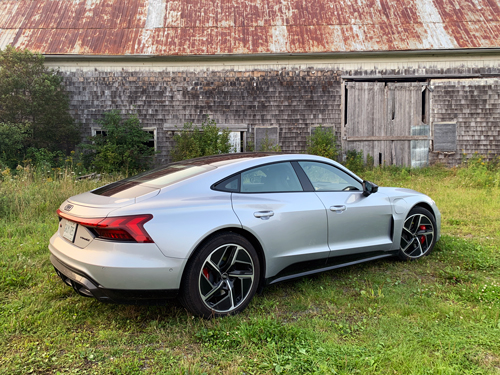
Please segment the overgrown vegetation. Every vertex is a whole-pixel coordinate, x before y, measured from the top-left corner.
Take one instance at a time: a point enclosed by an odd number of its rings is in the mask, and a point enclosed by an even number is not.
[[[206,321],[191,316],[174,301],[165,306],[129,306],[104,304],[78,295],[57,277],[48,259],[47,243],[57,228],[56,208],[68,197],[115,180],[117,176],[102,175],[102,180],[75,180],[78,173],[70,157],[64,160],[66,168],[44,170],[27,165],[14,171],[2,168],[0,189],[0,374],[48,374],[67,373],[90,374],[180,374],[353,374],[495,374],[500,372],[500,256],[498,252],[500,245],[500,190],[497,184],[495,162],[486,162],[479,156],[461,167],[449,169],[438,167],[415,169],[396,167],[365,168],[359,175],[383,186],[402,186],[427,193],[436,201],[443,215],[442,228],[443,236],[432,254],[418,261],[407,263],[391,260],[367,263],[267,287],[241,315]]]
[[[336,137],[333,132],[332,128],[324,128],[320,126],[315,129],[311,136],[307,140],[307,146],[306,153],[309,154],[321,156],[334,160],[337,160],[338,154],[337,141]]]
[[[204,120],[200,127],[194,126],[191,122],[185,123],[182,129],[175,133],[174,138],[174,146],[170,154],[173,161],[177,161],[182,160],[211,155],[227,153],[231,151],[231,146],[229,138],[230,130],[218,128],[214,120],[207,116]]]
[[[259,146],[257,151],[262,152],[282,152],[281,146],[274,141],[273,139],[269,138],[267,130],[266,130],[264,139],[260,142]]]
[[[83,157],[86,168],[108,173],[117,172],[129,173],[147,169],[151,167],[155,150],[146,144],[152,136],[144,131],[136,114],[134,114],[127,118],[123,118],[119,111],[112,111],[104,113],[103,119],[97,122],[100,126],[102,130],[100,134],[90,137],[89,141],[79,146],[84,150]]]
[[[7,46],[4,50],[0,50],[0,163],[12,168],[22,163],[29,149],[46,149],[50,152],[58,151],[69,152],[79,140],[79,131],[69,112],[69,100],[62,84],[62,78],[55,71],[44,66],[44,57],[40,54]]]

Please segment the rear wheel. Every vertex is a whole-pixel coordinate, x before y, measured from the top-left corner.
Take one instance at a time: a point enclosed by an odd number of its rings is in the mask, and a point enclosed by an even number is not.
[[[434,217],[429,211],[421,207],[414,207],[408,215],[404,223],[400,243],[400,249],[398,256],[403,260],[409,260],[418,259],[430,253],[435,245],[436,239],[436,235],[435,231],[436,225]]]
[[[184,307],[195,315],[207,318],[235,314],[246,308],[256,291],[259,282],[260,266],[257,254],[251,243],[245,238],[239,235],[231,233],[226,233],[213,238],[203,245],[190,261],[186,268],[181,288],[180,300]]]

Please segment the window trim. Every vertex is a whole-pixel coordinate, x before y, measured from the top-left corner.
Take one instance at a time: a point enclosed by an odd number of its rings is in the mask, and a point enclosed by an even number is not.
[[[347,171],[332,164],[322,161],[302,159],[292,159],[294,160],[276,161],[270,162],[247,168],[238,172],[232,174],[214,183],[210,186],[211,190],[222,192],[244,194],[264,194],[287,193],[300,193],[311,192],[315,193],[319,191],[314,190],[314,186],[301,166],[300,166],[299,162],[312,162],[329,165],[345,173],[352,178],[362,184],[363,180]],[[292,166],[298,178],[303,190],[301,191],[287,191],[265,192],[241,192],[241,173],[242,173],[255,168],[267,165],[280,163],[284,163],[289,162]],[[236,176],[238,175],[238,191],[234,191],[217,189],[216,186]],[[325,190],[319,192],[345,192],[343,193],[363,192],[363,190],[356,191],[352,190],[345,191],[343,190]]]
[[[311,160],[298,160],[297,163],[298,165],[302,170],[306,177],[309,181],[313,189],[313,192],[317,193],[330,192],[335,192],[340,193],[338,192],[347,193],[359,192],[363,193],[363,189],[359,190],[321,190],[319,191],[314,189],[314,185],[313,184],[310,180],[306,173],[303,169],[299,162],[311,162],[321,164],[325,164],[334,168],[335,168],[340,171],[343,172],[355,180],[359,182],[357,183],[363,184],[363,181],[344,170],[332,164],[321,161]]]

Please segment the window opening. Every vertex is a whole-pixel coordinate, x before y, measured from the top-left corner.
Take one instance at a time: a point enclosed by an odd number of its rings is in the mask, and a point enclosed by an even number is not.
[[[427,92],[427,88],[424,87],[422,91],[422,103],[421,107],[422,123],[426,123],[426,110]]]

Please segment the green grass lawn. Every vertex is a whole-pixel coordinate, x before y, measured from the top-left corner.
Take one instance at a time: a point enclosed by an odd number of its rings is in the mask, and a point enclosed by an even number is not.
[[[159,374],[304,374],[500,374],[500,192],[498,174],[466,170],[433,168],[416,171],[387,168],[361,173],[362,177],[385,186],[402,186],[427,193],[436,201],[443,215],[442,230],[443,236],[432,254],[416,262],[385,260],[350,267],[265,288],[241,315],[207,321],[193,317],[174,301],[165,306],[133,306],[104,304],[78,295],[56,276],[49,261],[48,242],[57,227],[56,209],[65,198],[104,183],[91,181],[75,182],[70,176],[52,181],[22,172],[13,180],[7,174],[0,186],[0,374]]]

